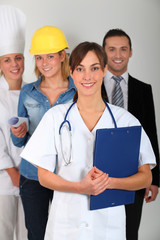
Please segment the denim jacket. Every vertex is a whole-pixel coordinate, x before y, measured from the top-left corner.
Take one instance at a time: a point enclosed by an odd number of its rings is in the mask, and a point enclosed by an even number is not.
[[[40,77],[37,81],[23,86],[20,92],[18,107],[18,116],[21,117],[27,117],[29,121],[29,129],[27,133],[24,138],[19,138],[15,136],[11,133],[11,137],[13,142],[15,146],[20,147],[25,146],[31,136],[39,123],[43,116],[51,107],[49,101],[49,99],[41,92],[40,87],[41,79]],[[20,168],[20,174],[29,179],[36,180],[38,180],[38,173],[37,168],[22,158]],[[73,97],[75,93],[76,90],[75,86],[71,77],[69,77],[69,85],[68,90],[60,95],[57,100],[52,107],[58,104],[62,104],[73,101]]]

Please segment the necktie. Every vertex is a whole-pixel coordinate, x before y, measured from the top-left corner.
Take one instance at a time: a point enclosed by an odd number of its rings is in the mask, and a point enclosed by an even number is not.
[[[124,107],[124,103],[123,94],[120,84],[120,83],[123,78],[124,77],[119,76],[117,77],[113,76],[112,78],[116,81],[115,87],[113,92],[112,103],[113,104],[120,107]]]

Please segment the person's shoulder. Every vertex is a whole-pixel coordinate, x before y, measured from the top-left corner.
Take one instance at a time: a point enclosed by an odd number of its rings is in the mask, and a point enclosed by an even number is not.
[[[129,83],[131,83],[138,86],[139,87],[145,88],[143,87],[147,88],[150,88],[151,86],[151,85],[140,80],[134,77],[129,74]]]
[[[35,81],[30,83],[25,83],[27,82],[23,83],[22,89],[21,87],[21,91],[31,90],[32,89],[34,85],[38,85],[39,81],[39,79]]]
[[[76,88],[73,80],[71,76],[69,75],[68,77],[69,85],[68,89],[72,89],[72,88],[76,90]]]
[[[111,104],[108,104],[116,121],[117,123],[117,121],[120,122],[125,125],[125,124],[134,125],[140,125],[140,123],[138,119],[128,111],[121,107],[116,106]]]
[[[71,105],[73,103],[67,103],[65,104],[59,104],[55,106],[54,106],[50,109],[48,110],[48,114],[55,115],[60,115],[58,114],[63,115],[67,112],[67,111]]]

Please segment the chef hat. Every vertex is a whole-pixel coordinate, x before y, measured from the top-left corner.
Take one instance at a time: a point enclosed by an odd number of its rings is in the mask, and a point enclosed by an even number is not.
[[[20,10],[12,6],[8,5],[0,5],[0,56],[13,53],[24,53],[25,41],[25,30],[26,18],[23,12]]]

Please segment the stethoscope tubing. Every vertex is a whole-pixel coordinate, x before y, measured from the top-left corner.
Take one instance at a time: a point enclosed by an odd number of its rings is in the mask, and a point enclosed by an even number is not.
[[[68,109],[65,115],[64,120],[60,125],[59,130],[60,139],[60,143],[62,155],[64,161],[66,166],[70,164],[71,162],[71,157],[72,143],[69,144],[71,144],[70,155],[69,159],[70,160],[66,161],[63,151],[62,141],[61,130],[64,124],[67,123],[69,132],[70,132],[70,139],[71,137],[71,125],[69,121],[68,119],[67,121],[67,119],[69,112],[73,106],[77,101],[77,100],[73,102]],[[109,106],[105,100],[103,100],[106,105],[107,108],[112,118],[115,128],[117,128],[117,125],[115,119],[111,110]]]

